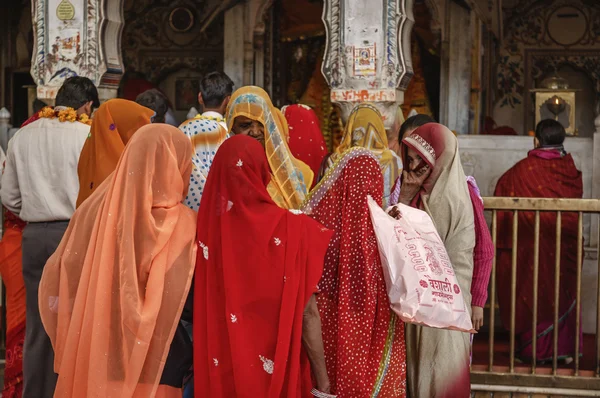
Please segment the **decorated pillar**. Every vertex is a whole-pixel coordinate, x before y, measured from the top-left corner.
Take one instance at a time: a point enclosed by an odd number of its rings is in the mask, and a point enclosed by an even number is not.
[[[52,102],[65,79],[74,76],[83,76],[91,79],[98,88],[101,101],[116,97],[119,83],[123,73],[123,64],[121,52],[121,35],[123,24],[122,0],[33,0],[32,13],[34,36],[34,46],[31,73],[37,87],[37,97],[42,100]]]
[[[391,128],[398,107],[403,101],[403,94],[413,74],[410,49],[410,38],[414,20],[412,12],[413,0],[373,0],[367,3],[350,0],[325,0],[323,15],[327,36],[327,46],[322,71],[331,89],[331,100],[340,106],[344,121],[346,121],[353,107],[358,103],[367,101],[375,104],[382,114],[387,129]]]
[[[257,85],[262,87],[264,83],[264,44],[266,28],[265,18],[274,0],[248,0],[229,9],[225,14],[225,20],[224,33],[225,37],[224,60],[224,69],[238,88],[244,85]]]

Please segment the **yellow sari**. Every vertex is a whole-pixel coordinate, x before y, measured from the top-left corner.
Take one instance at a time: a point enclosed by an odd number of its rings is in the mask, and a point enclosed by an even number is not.
[[[265,138],[265,149],[272,176],[271,181],[267,188],[270,195],[274,202],[283,209],[298,209],[308,193],[307,187],[311,187],[314,175],[309,166],[294,157],[290,151],[287,143],[288,137],[288,126],[285,118],[278,109],[274,107],[267,93],[261,88],[254,86],[245,86],[235,91],[227,107],[226,117],[229,133],[231,131],[236,117],[243,116],[259,122],[264,126]]]
[[[375,106],[369,103],[361,103],[355,107],[349,117],[341,143],[330,157],[328,161],[328,167],[331,167],[350,147],[361,147],[370,150],[376,157],[379,161],[384,179],[384,183],[383,204],[385,208],[388,204],[390,195],[396,181],[402,172],[402,162],[399,156],[388,148],[388,143],[387,136],[382,117],[380,113]]]

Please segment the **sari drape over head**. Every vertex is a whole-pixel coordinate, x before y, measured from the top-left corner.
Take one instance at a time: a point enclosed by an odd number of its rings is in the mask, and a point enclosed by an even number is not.
[[[206,185],[198,215],[198,226],[211,225],[210,229],[198,227],[198,251],[195,280],[194,313],[194,368],[196,397],[247,397],[282,398],[309,397],[312,386],[308,361],[302,346],[303,312],[310,297],[315,291],[323,270],[323,259],[332,233],[299,211],[282,209],[273,202],[266,188],[271,178],[266,156],[259,142],[248,136],[233,136],[223,144],[216,156]]]
[[[179,128],[187,135],[191,142],[194,149],[194,153],[192,159],[192,173],[191,173],[189,190],[184,202],[189,207],[193,210],[198,211],[205,184],[214,158],[218,149],[228,136],[226,131],[219,122],[213,120],[194,118],[183,123]]]
[[[308,188],[312,186],[313,173],[309,166],[294,157],[288,146],[288,127],[287,122],[281,111],[273,106],[267,93],[261,88],[254,86],[245,86],[234,92],[227,108],[226,117],[228,128],[230,133],[236,117],[243,116],[260,122],[264,126],[265,142],[265,150],[272,177],[267,190],[273,199],[280,207],[288,209],[297,209],[308,194]]]
[[[453,133],[443,125],[430,123],[416,129],[412,134],[403,140],[401,149],[405,160],[408,146],[416,151],[431,169],[431,173],[424,183],[421,190],[412,202],[412,206],[422,209],[430,215],[447,250],[467,306],[471,306],[471,295],[470,290],[473,271],[473,249],[475,245],[474,218],[472,204],[464,172],[461,164],[457,140]],[[470,336],[466,333],[408,325],[406,327],[408,382],[411,397],[470,397]]]
[[[129,142],[114,172],[75,213],[57,250],[45,266],[39,289],[39,302],[41,317],[55,352],[55,372],[59,375],[54,397],[152,397],[164,386],[158,386],[169,350],[192,280],[195,258],[196,213],[180,203],[187,191],[191,166],[192,149],[188,138],[176,128],[162,124],[144,126]]]
[[[381,204],[383,184],[380,166],[372,152],[363,148],[350,148],[338,160],[311,193],[303,208],[310,216],[335,232],[327,252],[323,276],[319,284],[320,291],[317,300],[321,317],[327,369],[332,386],[332,393],[342,397],[364,398],[369,397],[403,397],[406,391],[406,375],[404,329],[403,323],[391,310],[384,279],[380,256],[367,202],[368,195]]]
[[[282,112],[286,118],[289,128],[289,146],[292,153],[295,157],[308,165],[313,172],[314,176],[318,175],[324,158],[328,153],[326,144],[323,135],[319,126],[319,121],[316,114],[309,106],[299,104],[282,107]],[[315,177],[313,185],[317,182]]]
[[[80,189],[76,204],[78,208],[109,175],[113,172],[126,145],[136,131],[143,126],[151,123],[151,118],[155,115],[153,111],[132,101],[121,99],[111,99],[100,106],[94,115],[89,136],[84,145],[79,158],[78,171]]]
[[[557,303],[553,296],[555,281],[557,213],[542,212],[540,216],[538,292],[548,293],[538,305],[537,314],[537,336],[536,353],[532,351],[533,281],[535,214],[531,212],[518,212],[517,274],[516,279],[515,332],[517,337],[516,354],[522,359],[530,361],[535,357],[539,361],[551,360],[554,352],[553,345],[554,314]],[[497,183],[495,196],[545,198],[583,198],[582,174],[576,167],[571,155],[564,153],[562,148],[550,149],[538,149],[530,151],[527,157],[519,162],[504,174]],[[582,265],[577,263],[578,213],[563,212],[561,218],[561,239],[560,292],[558,303],[559,320],[558,359],[575,355],[577,267]],[[504,326],[510,325],[512,273],[512,234],[513,212],[498,212],[497,266],[496,270],[500,313]]]
[[[371,151],[375,156],[379,162],[383,176],[383,206],[387,207],[392,190],[397,178],[402,174],[402,160],[388,146],[387,135],[381,114],[374,105],[367,103],[361,103],[355,107],[349,117],[342,141],[328,161],[329,168],[338,160],[345,151],[352,147],[362,147]]]

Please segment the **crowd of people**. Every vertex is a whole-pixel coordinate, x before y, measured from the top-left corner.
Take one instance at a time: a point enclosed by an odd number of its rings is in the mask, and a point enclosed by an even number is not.
[[[483,203],[474,178],[463,173],[456,136],[446,127],[421,114],[395,126],[399,144],[390,147],[381,114],[371,103],[358,104],[349,117],[341,144],[329,155],[313,109],[300,104],[277,109],[263,88],[249,86],[235,89],[227,75],[215,71],[201,79],[199,101],[204,111],[176,128],[164,123],[168,116],[167,100],[155,89],[139,94],[134,101],[114,98],[100,105],[95,85],[85,77],[68,78],[58,92],[55,106],[45,108],[28,120],[9,142],[0,190],[5,212],[5,232],[0,247],[0,271],[7,288],[7,354],[4,397],[336,397],[469,397],[472,334],[404,324],[390,308],[377,242],[367,203],[369,196],[396,218],[398,202],[429,213],[446,247],[466,303],[471,306],[474,329],[480,330],[495,249],[483,213]],[[581,176],[562,146],[564,130],[549,122],[538,127],[536,150],[520,168],[559,170],[566,176],[555,194],[581,198]],[[549,195],[521,188],[528,183],[511,170],[499,183],[497,193],[506,196]],[[573,300],[570,286],[560,300],[565,339],[574,333],[569,323]],[[519,305],[520,340],[527,344],[527,294],[523,288],[523,305]],[[540,333],[547,333],[549,318],[540,313]],[[499,275],[511,277],[499,256]],[[565,253],[565,267],[574,267],[572,253]],[[512,248],[509,241],[499,240],[500,251]],[[500,228],[507,228],[504,217],[499,216]],[[572,245],[572,237],[563,233],[566,244]],[[537,359],[547,358],[549,352],[539,352]]]

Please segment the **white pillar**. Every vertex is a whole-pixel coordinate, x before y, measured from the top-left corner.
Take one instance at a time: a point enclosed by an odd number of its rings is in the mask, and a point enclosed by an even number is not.
[[[244,83],[244,14],[245,8],[244,4],[240,4],[228,10],[225,14],[224,33],[224,71],[232,80],[237,88],[241,87]]]
[[[53,100],[65,79],[72,76],[81,76],[89,78],[98,86],[101,101],[115,96],[123,70],[120,43],[123,23],[122,16],[122,0],[33,0],[32,11],[34,34],[34,46],[31,73],[37,85],[37,97],[43,100]]]
[[[6,154],[8,139],[8,132],[11,127],[10,123],[10,119],[11,115],[9,111],[4,107],[0,109],[0,145]]]
[[[441,70],[440,111],[440,122],[458,133],[469,134],[469,115],[471,92],[472,43],[473,37],[471,26],[471,11],[451,1],[447,1],[444,8],[445,16],[444,31],[441,57],[442,61]]]
[[[249,0],[228,10],[225,15],[224,54],[224,71],[233,80],[236,87],[238,88],[244,85],[257,85],[262,87],[264,82],[264,50],[263,46],[265,31],[265,16],[274,0]]]
[[[600,115],[598,115],[595,120],[595,125],[596,131],[593,137],[593,158],[592,162],[593,166],[592,179],[592,198],[596,199],[600,199]],[[594,215],[591,220],[590,241],[589,247],[598,247],[598,233],[599,223],[598,216]]]
[[[323,18],[327,34],[327,44],[322,71],[331,89],[331,100],[341,106],[343,120],[346,120],[353,107],[358,103],[366,101],[373,102],[382,113],[386,127],[391,129],[397,108],[403,101],[403,92],[413,74],[410,52],[410,36],[414,22],[412,11],[414,0],[371,0],[366,8],[365,3],[351,0],[325,0]]]

